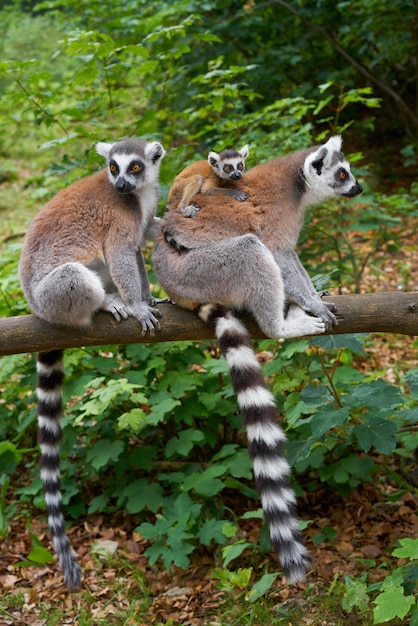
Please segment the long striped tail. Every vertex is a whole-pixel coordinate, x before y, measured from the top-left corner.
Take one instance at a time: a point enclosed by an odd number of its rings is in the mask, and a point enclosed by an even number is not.
[[[64,519],[61,511],[62,499],[60,488],[59,452],[62,433],[60,421],[63,413],[62,404],[62,386],[64,381],[63,354],[62,350],[37,353],[37,363],[38,381],[37,385],[38,407],[38,431],[41,450],[41,477],[43,482],[49,526],[57,556],[64,575],[64,582],[69,591],[81,588],[81,569],[77,562],[64,529]]]
[[[286,437],[278,422],[278,416],[274,398],[265,385],[260,365],[251,345],[250,337],[244,325],[230,312],[220,305],[208,304],[199,306],[196,312],[199,317],[214,329],[222,353],[225,357],[231,373],[232,382],[247,433],[249,454],[253,464],[256,486],[261,498],[264,515],[269,528],[272,543],[289,583],[304,582],[306,571],[311,562],[309,554],[302,542],[296,510],[296,497],[289,484],[290,468],[284,456],[283,448]]]

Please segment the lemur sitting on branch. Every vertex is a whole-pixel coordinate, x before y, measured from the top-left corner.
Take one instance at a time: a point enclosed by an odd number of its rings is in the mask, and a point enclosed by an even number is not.
[[[213,328],[231,372],[232,381],[247,432],[249,453],[253,461],[255,478],[272,542],[288,580],[292,583],[304,580],[310,557],[301,540],[296,512],[296,497],[289,483],[290,469],[283,452],[286,437],[279,424],[274,398],[265,386],[259,364],[252,348],[247,330],[235,315],[236,311],[247,311],[253,316],[264,333],[270,337],[295,337],[320,333],[336,324],[335,305],[324,302],[314,288],[294,249],[296,244],[306,208],[332,197],[352,198],[362,191],[341,151],[341,136],[333,136],[324,144],[278,158],[252,168],[234,186],[247,194],[247,199],[237,207],[234,200],[224,196],[199,194],[193,199],[201,209],[189,220],[172,207],[165,214],[161,231],[157,237],[153,255],[154,268],[160,283],[172,300],[181,307],[192,310]]]
[[[158,180],[160,163],[165,151],[159,142],[148,142],[141,139],[128,139],[114,144],[99,142],[96,151],[107,159],[107,168],[76,182],[53,197],[34,219],[25,238],[19,268],[19,276],[30,307],[37,316],[53,324],[72,327],[88,327],[96,311],[103,310],[112,314],[117,321],[133,316],[140,322],[140,331],[142,335],[160,328],[160,314],[151,295],[144,261],[140,247],[145,239],[154,239],[159,221],[155,214],[159,198]],[[49,527],[68,590],[78,589],[81,584],[81,571],[65,533],[61,504],[59,458],[62,408],[61,389],[64,381],[63,350],[38,353],[37,362],[38,425],[41,450],[41,475],[44,486]]]

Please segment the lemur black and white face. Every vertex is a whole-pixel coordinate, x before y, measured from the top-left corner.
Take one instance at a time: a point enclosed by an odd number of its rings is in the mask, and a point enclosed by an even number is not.
[[[307,187],[307,195],[316,197],[317,201],[331,197],[354,197],[362,192],[362,188],[351,172],[350,165],[341,151],[342,143],[341,136],[337,135],[332,137],[322,146],[307,157],[304,164],[303,171]]]
[[[226,149],[219,153],[211,151],[208,156],[208,161],[216,175],[220,178],[226,180],[239,180],[244,172],[245,170],[245,161],[249,153],[249,148],[247,144],[238,151],[231,149]]]
[[[108,167],[108,176],[111,183],[119,193],[124,194],[133,193],[147,185],[156,181],[158,177],[160,163],[165,151],[159,142],[153,142],[149,143],[144,140],[138,139],[127,139],[113,144],[101,142],[96,143],[96,149],[99,154],[107,159]]]

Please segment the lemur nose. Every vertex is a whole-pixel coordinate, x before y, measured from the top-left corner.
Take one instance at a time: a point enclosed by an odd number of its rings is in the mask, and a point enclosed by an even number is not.
[[[125,179],[121,177],[116,181],[115,186],[116,190],[120,193],[129,193],[134,190],[135,187],[130,182]]]
[[[237,180],[241,178],[241,173],[239,172],[235,172],[229,177],[233,180]]]

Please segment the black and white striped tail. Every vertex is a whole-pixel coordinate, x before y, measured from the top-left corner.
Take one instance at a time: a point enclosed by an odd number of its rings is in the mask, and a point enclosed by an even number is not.
[[[297,516],[295,495],[289,484],[290,468],[284,456],[283,448],[286,437],[278,422],[278,416],[274,398],[265,385],[261,369],[251,344],[250,337],[244,325],[230,312],[222,306],[207,303],[197,308],[197,315],[214,329],[222,353],[225,357],[231,373],[232,382],[247,433],[249,454],[252,459],[257,490],[260,493],[264,515],[269,528],[271,540],[289,583],[304,582],[306,570],[311,561],[309,554],[302,542]]]
[[[41,449],[41,477],[43,482],[49,526],[53,540],[54,545],[64,577],[65,585],[69,591],[81,588],[81,569],[77,562],[64,529],[64,522],[61,507],[62,500],[60,486],[59,451],[61,438],[62,396],[61,392],[64,379],[63,354],[62,350],[47,351],[38,353],[37,362],[38,381],[37,385],[38,405],[38,425],[39,441]]]

